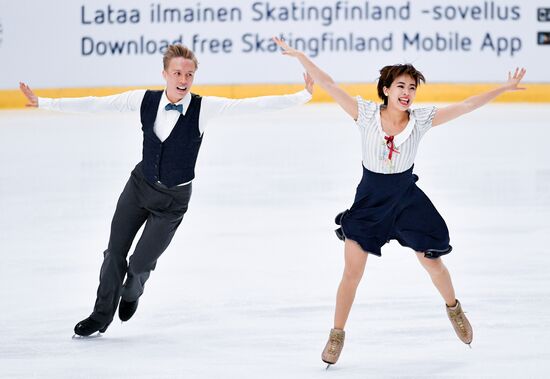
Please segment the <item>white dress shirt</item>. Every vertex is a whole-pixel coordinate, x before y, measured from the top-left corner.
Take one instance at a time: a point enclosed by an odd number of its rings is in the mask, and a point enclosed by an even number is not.
[[[250,114],[282,109],[306,103],[312,98],[311,94],[305,89],[294,94],[274,96],[267,96],[239,99],[232,99],[220,97],[208,96],[202,97],[199,119],[199,130],[202,136],[209,121],[214,118],[227,115]],[[87,113],[112,112],[139,112],[146,90],[134,90],[115,95],[102,97],[62,98],[39,98],[38,103],[40,109],[68,112]],[[166,140],[177,123],[180,113],[175,110],[165,110],[165,106],[169,103],[165,90],[160,101],[154,125],[154,132],[162,143]],[[191,94],[189,93],[177,103],[183,105],[183,112],[184,116],[191,102]],[[180,183],[179,186],[185,185],[191,182]]]
[[[232,99],[220,97],[208,96],[202,97],[199,119],[199,128],[201,135],[211,119],[222,116],[258,113],[274,110],[279,110],[306,103],[312,98],[311,94],[305,89],[294,94],[275,96],[265,96],[241,99]],[[115,95],[102,97],[62,98],[39,98],[39,109],[67,112],[89,113],[110,112],[139,112],[144,95],[147,90],[134,90]],[[154,132],[162,143],[169,136],[180,115],[179,111],[173,110],[166,111],[165,107],[169,102],[165,90],[160,101],[154,126]],[[183,105],[183,114],[185,114],[191,101],[191,94],[189,93],[177,103]]]

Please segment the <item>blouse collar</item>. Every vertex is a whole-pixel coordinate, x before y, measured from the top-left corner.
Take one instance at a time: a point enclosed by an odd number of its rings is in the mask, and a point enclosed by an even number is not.
[[[415,124],[415,119],[412,111],[409,108],[407,111],[409,114],[409,120],[406,127],[401,132],[394,136],[394,143],[395,147],[398,147],[408,139],[414,128]],[[377,124],[377,127],[382,138],[389,137],[384,131],[381,124],[381,119],[380,112],[383,106],[377,105],[377,108],[375,112],[375,116]]]

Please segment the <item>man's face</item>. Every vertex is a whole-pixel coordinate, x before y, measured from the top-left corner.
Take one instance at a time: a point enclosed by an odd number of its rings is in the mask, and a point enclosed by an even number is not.
[[[196,68],[193,61],[182,57],[171,58],[167,68],[163,72],[163,76],[166,81],[166,90],[168,99],[172,102],[175,103],[181,100],[190,90],[193,83]]]

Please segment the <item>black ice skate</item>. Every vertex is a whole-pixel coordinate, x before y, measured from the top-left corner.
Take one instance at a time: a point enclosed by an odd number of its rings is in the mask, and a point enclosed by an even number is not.
[[[339,228],[335,230],[336,235],[340,240],[345,241],[346,237],[341,226]],[[350,210],[346,210],[338,214],[335,219],[335,223],[338,225],[341,225],[342,217],[343,219],[344,215]]]
[[[74,329],[75,335],[74,337],[78,336],[83,337],[88,337],[96,332],[103,333],[106,331],[110,323],[103,323],[96,320],[90,317],[89,317],[76,324]]]
[[[127,321],[133,316],[137,309],[139,298],[138,300],[129,302],[122,299],[121,300],[119,306],[119,316],[120,320],[124,322]]]

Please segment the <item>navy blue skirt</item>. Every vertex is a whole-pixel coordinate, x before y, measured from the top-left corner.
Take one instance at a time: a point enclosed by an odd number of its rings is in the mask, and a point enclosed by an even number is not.
[[[394,238],[402,245],[424,253],[426,257],[434,259],[451,252],[452,248],[449,244],[449,232],[444,220],[430,200],[415,184],[419,177],[413,173],[413,167],[403,173],[391,174],[382,174],[373,172],[363,167],[363,176],[357,190],[354,202],[351,208],[339,214],[336,218],[336,223],[341,226],[336,231],[337,236],[342,240],[349,239],[357,242],[365,252],[381,256],[381,247]]]

